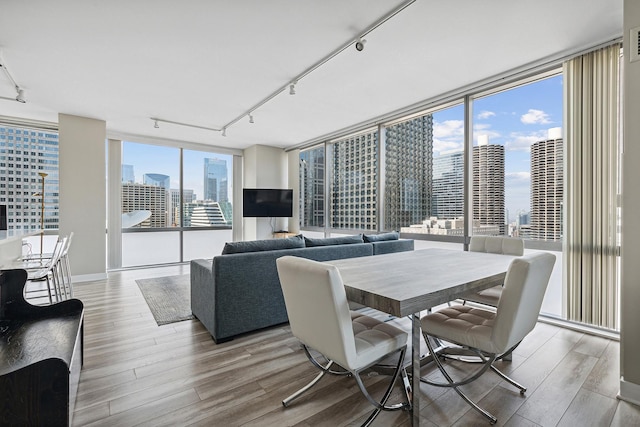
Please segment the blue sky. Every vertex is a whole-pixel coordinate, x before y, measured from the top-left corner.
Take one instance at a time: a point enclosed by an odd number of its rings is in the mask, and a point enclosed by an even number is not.
[[[475,146],[479,135],[487,135],[490,144],[505,145],[505,189],[506,206],[509,211],[510,220],[514,219],[518,210],[530,211],[530,147],[532,143],[547,139],[549,128],[562,128],[562,76],[559,75],[495,94],[474,100],[473,105],[473,137]],[[461,150],[463,146],[463,106],[459,105],[433,114],[434,120],[434,155],[451,150]]]

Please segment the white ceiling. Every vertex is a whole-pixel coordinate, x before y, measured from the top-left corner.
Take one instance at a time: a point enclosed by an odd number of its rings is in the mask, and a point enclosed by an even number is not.
[[[285,147],[295,145],[546,58],[581,50],[622,36],[622,0],[548,0],[526,1],[500,0],[418,0],[367,35],[364,52],[351,46],[298,82],[295,97],[284,91],[254,112],[254,125],[243,119],[228,128],[226,138],[217,132],[161,123],[155,130],[151,117],[215,128],[222,127],[336,49],[359,36],[369,26],[403,3],[399,0],[184,0],[112,0],[108,1],[64,0],[0,0],[0,44],[4,61],[17,83],[25,89],[26,104],[0,99],[0,115],[57,122],[58,112],[105,120],[108,135],[170,139],[241,149],[257,144]],[[0,72],[0,97],[15,97],[15,91]]]

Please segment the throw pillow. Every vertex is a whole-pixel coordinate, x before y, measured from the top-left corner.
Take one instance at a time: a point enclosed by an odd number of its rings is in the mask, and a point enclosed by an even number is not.
[[[396,230],[392,232],[382,233],[381,234],[373,235],[364,235],[363,237],[365,242],[369,243],[374,242],[380,241],[397,240],[399,239],[399,234]]]
[[[232,254],[250,252],[266,251],[275,250],[301,248],[305,247],[305,242],[301,233],[300,235],[279,239],[270,239],[251,241],[229,242],[225,243],[222,254]]]
[[[326,238],[312,238],[304,237],[306,247],[325,246],[331,245],[350,244],[363,243],[364,241],[362,235],[358,234],[359,235],[345,236]]]

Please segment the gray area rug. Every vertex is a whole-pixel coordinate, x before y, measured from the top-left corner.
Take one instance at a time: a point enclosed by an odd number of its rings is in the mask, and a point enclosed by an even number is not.
[[[183,275],[171,276],[147,279],[140,279],[136,281],[158,325],[162,325],[192,319],[194,318],[190,306],[190,282],[188,273]]]

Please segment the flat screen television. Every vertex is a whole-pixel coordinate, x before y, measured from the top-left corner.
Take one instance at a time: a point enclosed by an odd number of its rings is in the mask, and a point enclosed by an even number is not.
[[[292,217],[293,213],[293,189],[255,189],[245,188],[243,191],[243,217]]]

